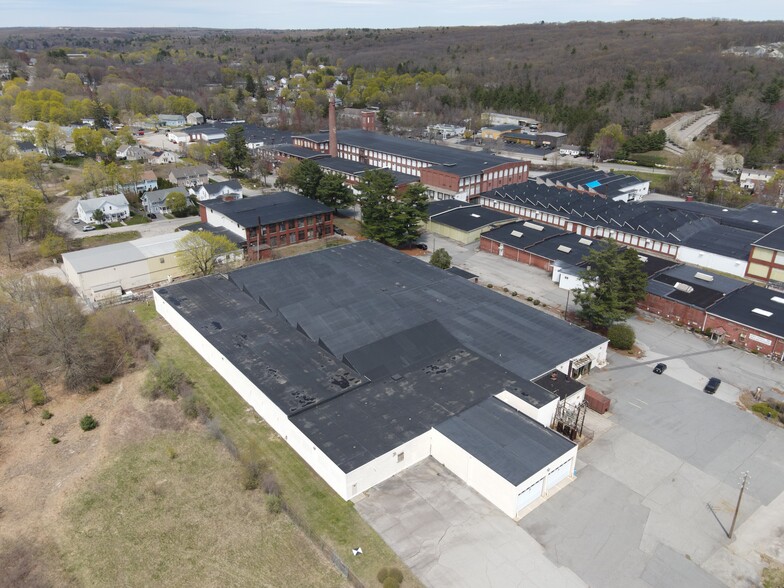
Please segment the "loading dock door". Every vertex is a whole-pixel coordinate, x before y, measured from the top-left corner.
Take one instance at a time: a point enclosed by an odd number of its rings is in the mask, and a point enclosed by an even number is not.
[[[547,482],[547,489],[548,491],[558,484],[561,481],[570,475],[570,469],[572,460],[571,458],[564,462],[553,470],[550,471]]]
[[[529,487],[523,490],[517,497],[516,510],[518,513],[536,499],[540,497],[542,493],[544,484],[544,478],[541,478]]]

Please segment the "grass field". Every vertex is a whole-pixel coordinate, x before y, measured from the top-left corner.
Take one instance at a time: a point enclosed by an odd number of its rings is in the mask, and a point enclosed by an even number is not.
[[[343,587],[349,584],[302,534],[285,514],[272,514],[267,511],[263,492],[242,490],[241,466],[230,457],[223,446],[204,432],[185,431],[167,433],[125,449],[106,467],[91,479],[66,511],[67,541],[63,557],[67,572],[82,586],[274,586]]]
[[[335,216],[333,220],[334,225],[345,231],[347,235],[357,236],[361,236],[362,224],[356,219],[339,217]]]
[[[327,543],[363,582],[370,586],[377,585],[376,574],[381,567],[398,567],[405,572],[404,587],[421,586],[416,579],[394,553],[357,513],[351,503],[343,500],[262,420],[256,415],[242,399],[191,347],[158,316],[152,304],[135,306],[137,314],[161,341],[161,348],[158,354],[162,360],[171,359],[186,372],[195,384],[196,394],[209,405],[224,432],[235,444],[243,457],[264,460],[277,477],[288,508],[309,525],[311,531]],[[353,557],[351,550],[355,547],[362,547],[364,556]]]
[[[110,244],[123,242],[140,238],[141,234],[137,231],[131,231],[119,232],[74,239],[72,242],[72,250],[91,248]]]

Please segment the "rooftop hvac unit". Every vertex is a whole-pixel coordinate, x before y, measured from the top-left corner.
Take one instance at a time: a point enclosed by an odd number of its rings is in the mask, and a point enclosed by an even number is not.
[[[712,282],[714,279],[714,277],[708,274],[702,273],[703,272],[698,272],[693,276],[697,279],[699,279],[708,282]]]
[[[686,284],[678,282],[676,282],[674,286],[674,288],[680,291],[687,293],[692,293],[694,290],[693,286]]]
[[[540,225],[526,221],[522,224],[527,228],[531,228],[530,229],[538,231],[542,231],[544,227]]]
[[[638,259],[642,262],[647,264],[648,258],[647,256],[638,255]]]
[[[566,253],[570,253],[571,252],[571,248],[567,246],[561,245],[560,244],[557,248],[558,251]]]
[[[771,298],[771,301],[774,302],[781,304],[784,304],[784,298],[783,298],[775,296]]]
[[[523,237],[523,233],[519,231],[515,230],[514,229],[511,233],[511,236],[518,238],[519,238]]]
[[[578,242],[583,245],[590,246],[592,245],[593,241],[588,239],[582,238],[580,238]]]
[[[480,215],[475,213],[471,213],[471,216],[475,218],[480,218]]]
[[[751,312],[761,315],[765,317],[771,317],[773,313],[769,311],[763,309],[757,308],[755,308],[751,310],[753,311]]]

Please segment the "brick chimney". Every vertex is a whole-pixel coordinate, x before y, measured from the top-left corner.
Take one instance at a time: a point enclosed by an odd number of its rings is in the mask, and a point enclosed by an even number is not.
[[[366,131],[376,131],[376,111],[361,111],[361,128]]]
[[[335,99],[334,95],[331,95],[329,101],[328,119],[329,131],[329,155],[332,157],[338,157],[337,140],[336,109],[335,104]]]

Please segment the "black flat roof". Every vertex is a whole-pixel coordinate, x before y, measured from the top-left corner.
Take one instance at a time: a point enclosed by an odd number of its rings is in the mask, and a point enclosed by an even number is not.
[[[298,427],[344,471],[350,471],[504,389],[538,408],[554,401],[555,395],[528,381],[604,342],[603,338],[373,241],[365,241],[240,269],[225,277],[213,276],[157,289],[157,293],[287,414]]]
[[[478,276],[458,267],[452,266],[447,271],[453,274],[465,279],[472,280]]]
[[[784,293],[754,285],[748,285],[729,294],[710,308],[709,313],[752,328],[757,329],[778,337],[784,337]]]
[[[544,375],[533,381],[537,385],[547,390],[556,395],[563,400],[585,388],[585,384],[568,376],[554,369],[551,373]]]
[[[331,212],[330,208],[319,202],[301,195],[289,192],[279,192],[277,193],[229,201],[224,201],[220,198],[201,202],[201,205],[220,213],[231,219],[244,228],[258,226],[260,218],[262,224],[270,224]]]
[[[772,231],[754,242],[753,245],[757,245],[763,247],[780,251],[784,251],[784,225]],[[784,211],[782,211],[782,215],[784,216]]]
[[[584,237],[580,235],[572,233],[557,235],[539,243],[530,246],[525,250],[549,260],[564,262],[575,266],[579,266],[593,249],[607,247],[607,242],[602,240]]]
[[[227,237],[229,240],[238,245],[242,245],[246,240],[240,237],[235,233],[223,227],[216,227],[208,223],[197,222],[179,227],[179,231],[188,231],[192,232],[205,231],[217,235],[221,235]]]
[[[430,216],[430,221],[454,228],[461,231],[472,231],[496,223],[507,222],[519,218],[490,208],[486,208],[477,205],[460,207]]]
[[[428,203],[428,215],[432,216],[449,210],[472,205],[467,202],[455,199],[446,199],[442,200],[435,200]]]
[[[530,419],[496,398],[488,398],[483,401],[438,425],[436,429],[479,461],[489,467],[516,487],[576,446],[566,438]]]

